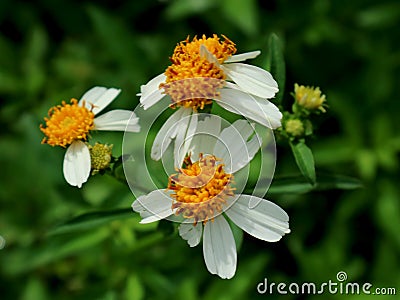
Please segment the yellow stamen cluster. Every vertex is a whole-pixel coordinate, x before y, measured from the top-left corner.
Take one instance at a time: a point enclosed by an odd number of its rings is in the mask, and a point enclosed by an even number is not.
[[[315,88],[306,86],[308,87],[301,85],[300,87],[296,82],[295,87],[295,99],[298,104],[303,107],[307,109],[312,110],[318,109],[323,112],[325,112],[325,107],[324,109],[323,105],[326,100],[326,99],[325,95],[321,95],[321,92],[318,86]]]
[[[88,147],[90,152],[91,162],[92,175],[96,174],[100,171],[108,168],[110,164],[112,156],[112,151],[113,145],[111,145],[101,144],[96,142],[94,146],[89,145],[91,146]]]
[[[212,103],[212,99],[214,99],[220,95],[218,89],[222,88],[226,84],[223,80],[207,77],[196,77],[194,78],[180,80],[165,84],[161,85],[164,89],[164,93],[170,95],[173,102],[170,106],[171,108],[175,108],[178,106],[182,106],[186,108],[193,108],[196,112],[198,108],[204,109],[204,106]]]
[[[47,136],[43,138],[42,143],[46,143],[52,146],[58,145],[64,147],[76,140],[86,140],[89,132],[94,128],[94,113],[85,107],[83,102],[82,106],[78,105],[78,101],[72,98],[70,104],[66,104],[64,100],[62,104],[51,108],[48,113],[49,118],[45,117],[46,127],[41,124],[39,129]]]
[[[227,198],[233,195],[234,188],[229,185],[233,179],[233,175],[225,173],[222,164],[217,163],[218,159],[214,156],[206,156],[200,155],[199,161],[192,163],[190,157],[186,158],[184,168],[178,170],[178,174],[170,175],[167,189],[175,192],[171,195],[176,201],[172,204],[172,209],[177,209],[176,212],[177,215],[181,214],[184,218],[193,218],[196,225],[198,221],[206,222],[213,219],[216,214],[222,212],[223,206],[227,202]]]
[[[214,33],[213,37],[208,38],[204,35],[199,39],[195,36],[191,42],[188,38],[177,45],[172,56],[170,59],[172,63],[165,71],[166,79],[166,83],[161,84],[159,88],[164,88],[164,93],[170,95],[173,103],[170,106],[174,108],[178,106],[191,107],[195,110],[204,108],[205,105],[212,103],[212,99],[219,95],[217,89],[223,87],[226,76],[217,63],[213,63],[207,60],[207,58],[200,55],[200,46],[204,45],[210,53],[214,55],[221,65],[225,60],[236,52],[236,48],[234,43],[224,36],[224,40],[220,42],[220,38]],[[215,80],[204,83],[196,81],[184,83],[187,79],[192,79],[194,78],[211,78]],[[181,81],[182,83],[172,85],[169,83]]]

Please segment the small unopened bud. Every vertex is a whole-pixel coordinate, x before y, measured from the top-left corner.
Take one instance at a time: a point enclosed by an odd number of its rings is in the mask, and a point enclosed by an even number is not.
[[[323,112],[327,111],[325,110],[323,106],[326,99],[325,95],[321,95],[321,91],[320,91],[319,87],[313,88],[315,87],[308,87],[301,85],[300,87],[296,82],[295,87],[295,99],[298,105],[299,105],[309,110],[319,110]]]
[[[91,158],[91,163],[92,175],[96,174],[100,171],[108,168],[110,164],[112,156],[112,151],[113,145],[109,145],[97,143],[96,142],[94,146],[89,145],[89,149]]]
[[[288,134],[294,137],[299,137],[303,135],[304,133],[304,126],[301,120],[297,119],[292,119],[285,122],[285,129]]]

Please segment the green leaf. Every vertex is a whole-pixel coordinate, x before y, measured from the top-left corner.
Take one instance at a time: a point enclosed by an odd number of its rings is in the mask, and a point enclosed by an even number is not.
[[[135,216],[131,208],[124,208],[120,209],[105,211],[99,211],[87,213],[78,216],[60,225],[48,233],[50,235],[64,234],[72,232],[85,230],[104,225],[112,221],[117,220],[133,217]]]
[[[174,285],[171,277],[165,274],[161,274],[157,269],[159,268],[155,267],[157,268],[149,268],[145,270],[146,271],[142,273],[142,278],[144,282],[147,286],[153,290],[153,292],[159,297],[154,297],[157,299],[164,298],[170,298],[165,296],[167,295],[171,295],[174,291],[176,288],[175,283]]]
[[[391,239],[392,242],[396,243],[398,248],[400,249],[400,237],[398,233],[398,229],[400,225],[400,204],[398,200],[399,196],[398,189],[396,185],[387,180],[381,180],[379,182],[380,196],[376,204],[376,209],[377,214],[376,216],[378,224]]]
[[[9,274],[15,275],[32,270],[74,254],[81,252],[93,247],[106,239],[111,234],[107,228],[102,228],[101,230],[89,231],[90,232],[71,238],[65,239],[65,237],[58,236],[51,239],[39,246],[30,246],[28,252],[26,248],[20,248],[8,253],[7,260],[7,264],[4,264],[4,271]]]
[[[93,35],[99,39],[99,41],[106,41],[108,37],[112,36],[114,40],[125,41],[122,43],[112,43],[104,42],[104,44],[99,44],[98,47],[101,47],[103,52],[111,54],[116,62],[122,63],[131,68],[135,68],[140,67],[140,61],[134,58],[139,56],[139,49],[135,43],[130,38],[130,33],[118,17],[107,13],[108,12],[100,7],[101,6],[89,5],[87,9],[88,14],[93,27]],[[136,74],[132,74],[132,76],[136,76]]]
[[[33,277],[32,276],[26,284],[25,282],[25,286],[24,291],[22,295],[21,300],[38,299],[43,299],[41,300],[49,299],[47,291],[45,286],[41,280],[37,278]]]
[[[381,29],[385,28],[392,26],[397,23],[400,16],[400,7],[399,3],[384,3],[371,6],[366,9],[360,10],[355,17],[355,20],[361,27],[371,29],[369,28],[377,29]]]
[[[290,145],[295,158],[297,164],[302,174],[308,179],[311,184],[315,184],[316,181],[315,166],[313,155],[311,149],[304,143],[300,142],[296,144],[291,143],[290,141]]]
[[[228,218],[228,222],[232,231],[234,238],[236,246],[237,251],[240,251],[241,245],[242,247],[243,239],[243,230],[240,228],[232,221]]]
[[[239,0],[223,0],[221,7],[222,12],[231,23],[231,26],[236,26],[240,30],[247,35],[253,35],[257,33],[259,26],[259,21],[257,8],[257,4],[255,0],[249,0],[245,1]],[[238,12],[240,12],[240,16],[238,19]]]
[[[303,121],[304,127],[304,133],[307,137],[308,136],[312,135],[313,131],[313,126],[311,121],[307,119]]]
[[[283,51],[283,46],[280,40],[276,34],[272,33],[269,38],[268,45],[268,51],[269,51],[266,65],[266,69],[269,70],[272,75],[277,82],[278,83],[279,91],[276,95],[274,101],[281,104],[285,87],[286,74],[285,71],[285,63]]]
[[[357,189],[363,187],[363,185],[361,181],[355,178],[339,174],[322,173],[318,175],[318,180],[315,185],[310,184],[308,180],[302,176],[292,176],[277,178],[273,180],[267,194],[300,194],[316,190],[320,191],[325,190],[339,189],[346,190]]]
[[[141,283],[139,277],[135,274],[131,274],[127,279],[126,285],[124,293],[124,299],[137,300],[145,299],[144,298],[144,289]]]
[[[324,190],[339,189],[348,190],[362,188],[363,184],[359,179],[343,175],[337,174],[335,174],[319,173],[317,183],[315,187],[316,190]]]
[[[270,187],[268,191],[268,194],[300,194],[308,192],[314,189],[313,185],[308,182],[303,176],[292,176],[290,177],[279,178],[273,179],[273,180]]]
[[[168,19],[174,20],[187,17],[194,14],[204,13],[208,9],[216,4],[214,1],[208,0],[176,0],[171,2],[166,9],[165,12]]]

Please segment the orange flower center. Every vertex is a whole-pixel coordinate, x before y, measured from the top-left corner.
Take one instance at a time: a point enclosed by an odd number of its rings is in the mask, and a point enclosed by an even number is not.
[[[47,136],[43,138],[42,143],[46,143],[52,146],[58,145],[64,147],[76,140],[86,140],[89,132],[94,128],[94,113],[83,105],[79,107],[77,99],[71,99],[71,104],[66,104],[64,100],[62,104],[51,108],[48,113],[49,118],[45,117],[46,127],[41,124],[39,129]]]
[[[227,198],[234,195],[233,193],[234,189],[230,185],[233,179],[233,175],[225,173],[223,164],[218,163],[219,159],[214,156],[210,155],[204,157],[200,154],[199,160],[193,164],[189,156],[185,160],[184,167],[178,170],[179,174],[174,174],[169,177],[168,189],[175,192],[171,195],[175,201],[171,207],[176,210],[177,215],[181,214],[185,218],[193,218],[195,223],[202,220],[204,224],[210,219],[212,220],[216,214],[222,212],[223,206],[227,202]]]
[[[189,38],[181,42],[175,47],[173,55],[170,59],[172,63],[165,71],[166,81],[159,86],[164,89],[164,93],[170,95],[172,99],[171,107],[174,108],[178,106],[182,106],[187,108],[191,107],[195,110],[204,108],[204,106],[212,103],[212,99],[219,96],[218,89],[223,87],[226,76],[222,69],[218,66],[236,52],[235,44],[222,34],[224,41],[221,41],[215,33],[212,38],[208,38],[204,35],[199,39],[195,36],[190,43]],[[215,56],[219,64],[208,61],[206,57],[200,55],[200,48],[201,44],[205,46],[209,52]]]

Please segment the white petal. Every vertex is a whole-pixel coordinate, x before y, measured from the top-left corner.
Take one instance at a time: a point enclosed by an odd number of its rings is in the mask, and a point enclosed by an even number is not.
[[[180,168],[186,155],[188,152],[192,138],[197,126],[198,116],[197,114],[191,114],[191,116],[183,118],[179,121],[177,134],[175,142],[174,149],[175,167]]]
[[[121,90],[120,89],[100,87],[94,87],[85,93],[80,100],[79,103],[80,105],[85,100],[85,107],[92,111],[95,115],[101,111],[107,106],[117,97]]]
[[[220,133],[221,127],[221,117],[214,115],[210,115],[210,116],[205,118],[205,119],[198,122],[196,131],[192,140],[190,151],[193,158],[197,159],[200,153],[207,154],[214,154],[213,151],[216,141]]]
[[[239,62],[244,61],[248,59],[252,59],[258,56],[258,55],[262,52],[258,50],[256,51],[248,52],[236,55],[233,55],[224,61],[224,63],[228,63]]]
[[[172,209],[172,200],[168,192],[160,189],[150,192],[149,194],[138,197],[132,204],[132,209],[136,212],[140,213],[142,219],[140,223],[143,224],[149,223],[166,218],[174,213]]]
[[[176,136],[178,132],[181,128],[180,127],[180,120],[184,119],[189,120],[185,117],[189,115],[192,111],[191,109],[180,108],[170,116],[166,122],[162,126],[156,136],[152,146],[151,153],[151,158],[154,160],[159,160],[171,142]]]
[[[145,85],[141,85],[140,102],[141,104],[145,110],[155,104],[162,99],[165,95],[166,94],[162,94],[162,89],[158,89],[160,84],[165,82],[166,78],[165,74],[160,74],[151,80]]]
[[[216,66],[220,66],[220,65],[217,59],[207,48],[204,44],[201,44],[200,47],[200,56],[205,58],[211,63],[215,64]]]
[[[229,209],[225,211],[226,215],[238,226],[249,234],[259,239],[271,242],[279,241],[283,235],[290,232],[289,225],[289,218],[286,212],[277,205],[267,200],[248,195],[237,195],[236,201]],[[250,208],[250,201],[255,198],[259,201],[258,205],[253,208]]]
[[[96,86],[85,92],[83,96],[82,95],[81,100],[89,101],[93,101],[98,98],[107,91],[107,88],[105,87]]]
[[[74,141],[68,148],[64,156],[63,169],[64,176],[66,180],[70,185],[80,187],[86,182],[90,174],[91,164],[90,153],[88,147],[81,141]]]
[[[143,85],[141,85],[141,94],[147,94],[152,92],[157,89],[158,89],[160,84],[165,82],[166,81],[166,77],[164,73],[162,73],[158,75],[150,80],[147,84]]]
[[[195,225],[187,223],[182,223],[179,227],[179,234],[183,239],[187,241],[190,247],[194,247],[198,245],[201,239],[202,231],[202,223],[200,222]]]
[[[127,110],[114,110],[106,113],[94,119],[95,130],[123,131],[134,132],[140,132],[140,126],[138,123],[139,118],[131,111]]]
[[[228,223],[222,215],[215,218],[213,222],[211,220],[204,225],[203,246],[203,253],[206,265],[210,273],[217,275],[224,279],[229,279],[233,277],[236,270],[237,256],[236,247],[233,235]]]
[[[232,63],[223,66],[223,69],[229,78],[233,80],[243,91],[250,93],[259,97],[268,99],[273,97],[279,91],[277,83],[273,78],[271,74],[265,70],[255,66],[241,63]]]
[[[236,172],[248,164],[253,158],[261,146],[261,140],[254,131],[254,127],[245,120],[238,120],[222,131],[216,144],[213,152],[215,156],[221,158],[225,165],[225,169],[227,173],[234,173]],[[254,135],[250,141],[248,141],[249,138],[253,133]]]
[[[261,124],[265,126],[273,129],[277,128],[281,126],[281,122],[282,114],[276,106],[268,100],[259,98],[246,93],[242,91],[235,89],[225,88],[220,90],[220,99],[215,99],[222,107],[234,113],[242,115]]]

